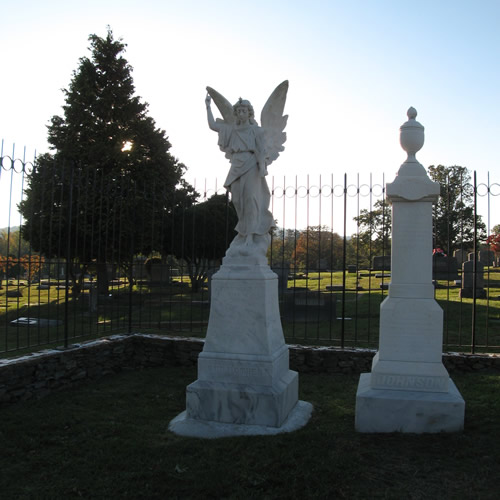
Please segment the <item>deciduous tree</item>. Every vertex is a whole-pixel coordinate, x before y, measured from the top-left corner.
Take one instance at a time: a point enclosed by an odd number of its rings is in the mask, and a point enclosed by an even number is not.
[[[491,235],[488,238],[486,242],[489,246],[491,250],[495,252],[496,254],[500,254],[500,224],[498,224],[493,227]]]
[[[27,274],[28,280],[31,283],[34,278],[39,274],[42,267],[45,261],[44,256],[34,255],[23,255],[20,260],[20,264]]]
[[[428,171],[431,179],[440,184],[440,196],[433,208],[433,226],[434,248],[441,248],[447,255],[452,255],[454,250],[461,248],[466,249],[472,248],[474,235],[474,193],[470,175],[465,167],[457,166],[447,167],[439,165],[429,167]],[[390,253],[391,216],[391,208],[385,200],[378,200],[375,204],[373,210],[361,210],[360,216],[355,218],[359,226],[359,233],[353,236],[353,246],[357,246],[362,259],[368,255],[372,256]],[[486,235],[485,226],[480,216],[477,216],[476,227],[478,243],[485,241]]]
[[[385,255],[390,255],[391,249],[391,225],[392,221],[391,212],[391,208],[385,199],[379,199],[374,203],[373,210],[362,209],[359,216],[354,218],[358,225],[358,233],[354,235],[351,240],[353,252],[352,259],[354,256],[354,251],[359,262],[360,266],[370,266],[374,256]]]
[[[207,277],[207,273],[211,266],[219,263],[236,233],[234,229],[238,220],[234,206],[229,202],[226,195],[213,195],[207,201],[189,206],[186,210],[183,206],[176,209],[176,216],[171,219],[173,225],[169,227],[173,236],[165,238],[164,254],[171,254],[179,259],[183,259],[187,264],[193,292],[196,292]]]
[[[428,167],[429,177],[440,184],[440,196],[433,209],[434,247],[442,248],[448,255],[452,255],[454,250],[461,248],[468,249],[472,248],[474,236],[474,189],[471,183],[471,177],[467,167],[453,166],[448,167],[441,165]],[[479,215],[477,221],[477,237],[479,242],[484,241],[486,237],[486,228]]]
[[[296,268],[312,271],[341,269],[343,261],[343,239],[339,234],[332,232],[327,226],[312,226],[301,232],[296,245],[292,259],[295,264]]]
[[[300,231],[291,229],[273,228],[272,239],[270,247],[268,251],[268,256],[271,267],[280,267],[285,263],[290,263],[290,266],[294,264],[293,259],[295,247],[300,237]]]
[[[9,229],[4,229],[0,230],[0,254],[13,256],[22,255],[29,253],[30,246],[28,242],[22,237],[21,238],[21,233],[18,227],[13,227]]]

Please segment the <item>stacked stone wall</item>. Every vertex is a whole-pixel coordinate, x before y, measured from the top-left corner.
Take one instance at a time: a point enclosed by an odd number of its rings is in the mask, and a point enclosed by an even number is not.
[[[48,350],[17,358],[0,360],[0,406],[18,401],[44,397],[54,391],[72,387],[84,381],[91,381],[126,370],[163,366],[196,366],[198,355],[204,347],[203,339],[171,337],[151,335],[136,334],[132,335],[119,335],[74,346],[64,350]],[[368,349],[346,349],[290,345],[290,368],[302,373],[358,374],[371,371],[371,362],[376,351]],[[443,357],[443,362],[449,372],[461,372],[500,371],[500,355],[490,354],[473,355],[469,354],[445,353]]]

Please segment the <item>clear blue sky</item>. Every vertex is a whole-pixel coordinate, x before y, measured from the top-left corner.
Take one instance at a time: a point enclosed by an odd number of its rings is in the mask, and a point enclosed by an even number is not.
[[[407,107],[414,106],[426,131],[426,143],[417,157],[423,164],[463,165],[478,172],[482,180],[489,171],[492,182],[500,182],[498,147],[500,132],[500,0],[420,0],[416,2],[397,0],[264,1],[128,0],[71,1],[3,0],[0,12],[3,24],[0,33],[0,138],[5,139],[4,154],[10,154],[15,142],[18,155],[26,145],[28,153],[46,151],[46,125],[52,115],[60,114],[64,98],[60,89],[67,88],[80,57],[88,54],[88,34],[105,35],[107,25],[128,44],[126,56],[132,66],[137,93],[150,104],[149,113],[172,140],[172,153],[188,166],[188,178],[223,178],[228,166],[206,124],[204,101],[206,85],[213,86],[233,102],[240,96],[251,100],[258,113],[272,90],[284,79],[291,81],[286,111],[289,115],[287,149],[270,168],[270,174],[281,180],[285,175],[349,175],[385,172],[387,181],[392,179],[405,156],[399,145],[399,127],[406,119]]]

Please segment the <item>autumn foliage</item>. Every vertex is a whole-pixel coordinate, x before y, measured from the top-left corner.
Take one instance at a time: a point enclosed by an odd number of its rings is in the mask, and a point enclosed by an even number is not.
[[[487,239],[486,243],[489,245],[490,249],[496,253],[500,253],[500,234],[491,234]]]
[[[45,261],[44,256],[34,255],[24,255],[19,258],[0,256],[0,274],[9,274],[9,270],[17,274],[21,269],[25,271],[27,279],[31,282],[40,271]],[[18,271],[15,270],[17,265]]]
[[[26,271],[28,280],[31,282],[36,275],[38,275],[45,261],[44,257],[37,255],[26,255],[20,258],[20,263],[23,269]]]
[[[336,233],[329,231],[327,227],[311,226],[301,233],[298,239],[292,258],[298,268],[314,270],[338,269],[342,266],[343,239]]]

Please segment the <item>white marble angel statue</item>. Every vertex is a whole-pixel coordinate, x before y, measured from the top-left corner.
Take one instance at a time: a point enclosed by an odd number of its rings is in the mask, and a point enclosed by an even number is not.
[[[233,105],[219,93],[210,87],[207,87],[206,107],[209,127],[218,133],[218,145],[230,161],[231,166],[223,187],[229,190],[238,216],[237,234],[225,256],[231,257],[244,256],[257,252],[265,255],[270,241],[270,230],[275,224],[269,208],[270,193],[266,180],[267,168],[279,155],[284,149],[283,145],[286,140],[285,128],[288,116],[283,114],[288,88],[288,81],[284,81],[273,92],[267,101],[261,113],[261,127],[255,120],[253,107],[250,102],[241,98]],[[211,108],[211,99],[213,99],[223,118],[215,120]]]

